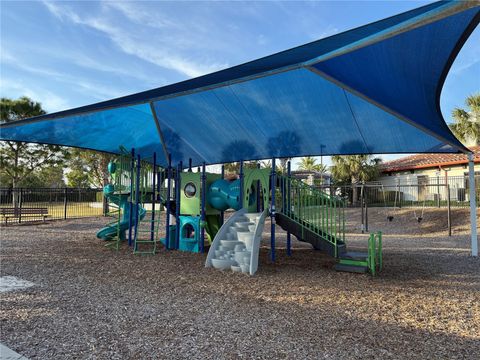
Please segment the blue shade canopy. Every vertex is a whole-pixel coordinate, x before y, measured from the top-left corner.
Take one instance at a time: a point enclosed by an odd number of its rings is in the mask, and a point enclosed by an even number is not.
[[[174,163],[191,159],[194,165],[280,157],[390,153],[452,152],[467,151],[449,130],[442,116],[439,105],[440,94],[447,72],[460,49],[480,20],[480,10],[476,3],[451,1],[433,3],[393,17],[225,70],[175,84],[91,105],[1,125],[0,139],[55,144],[93,149],[118,154],[121,146],[134,149],[143,157],[151,157],[155,151],[161,165],[166,166],[169,153]]]

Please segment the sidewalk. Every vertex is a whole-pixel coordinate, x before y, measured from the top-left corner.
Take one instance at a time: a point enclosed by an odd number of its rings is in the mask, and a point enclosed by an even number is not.
[[[0,343],[0,360],[28,360],[27,358],[17,353],[4,345]]]

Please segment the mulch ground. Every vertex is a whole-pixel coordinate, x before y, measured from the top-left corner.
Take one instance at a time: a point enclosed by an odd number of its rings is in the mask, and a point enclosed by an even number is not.
[[[453,237],[446,236],[446,210],[429,210],[419,225],[408,210],[401,210],[392,224],[386,221],[384,212],[370,208],[369,219],[370,231],[384,229],[384,270],[376,279],[366,275],[334,272],[332,259],[311,249],[309,245],[295,241],[293,256],[287,258],[284,246],[285,234],[277,227],[278,240],[277,263],[269,262],[267,231],[261,251],[258,272],[254,277],[204,268],[205,255],[161,250],[156,256],[136,256],[125,246],[119,251],[108,250],[94,233],[106,223],[106,219],[94,218],[79,220],[53,221],[46,224],[1,227],[1,276],[13,276],[36,283],[33,288],[0,294],[1,341],[14,350],[32,359],[123,359],[196,358],[233,359],[241,358],[414,359],[477,359],[480,352],[480,260],[469,257],[468,210],[455,210],[452,216]],[[349,247],[365,249],[367,236],[359,233],[359,215],[357,210],[348,210]]]

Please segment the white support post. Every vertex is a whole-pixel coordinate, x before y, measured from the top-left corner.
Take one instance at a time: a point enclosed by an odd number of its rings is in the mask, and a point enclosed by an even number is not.
[[[471,233],[471,254],[474,258],[478,256],[478,247],[477,228],[476,205],[476,193],[475,195],[476,189],[475,183],[474,162],[474,157],[473,153],[468,153],[469,165],[469,189],[470,211]]]

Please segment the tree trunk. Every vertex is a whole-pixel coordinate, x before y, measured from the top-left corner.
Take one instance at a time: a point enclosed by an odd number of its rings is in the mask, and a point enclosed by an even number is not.
[[[358,189],[356,185],[356,178],[352,177],[351,181],[352,187],[352,204],[353,206],[357,206],[358,204]]]

